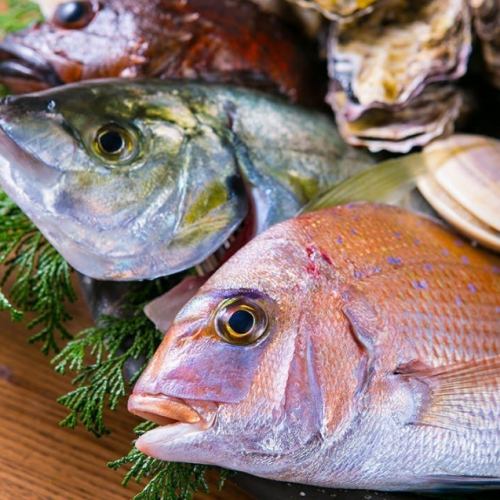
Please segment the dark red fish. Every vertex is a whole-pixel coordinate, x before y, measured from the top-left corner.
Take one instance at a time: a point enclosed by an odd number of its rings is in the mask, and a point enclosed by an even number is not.
[[[313,46],[290,26],[271,14],[261,12],[257,6],[244,0],[71,0],[58,6],[50,20],[6,37],[0,44],[0,82],[7,84],[13,92],[31,91],[70,82],[105,77],[138,77],[185,78],[236,84],[273,90],[302,103],[320,102],[323,97],[317,75],[326,73],[317,69],[317,60]]]

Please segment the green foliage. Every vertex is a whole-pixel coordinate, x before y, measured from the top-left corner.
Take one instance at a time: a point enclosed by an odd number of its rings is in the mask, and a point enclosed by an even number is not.
[[[137,359],[144,355],[143,364],[152,356],[159,342],[160,335],[145,316],[137,315],[136,317],[125,319],[110,317],[103,317],[98,326],[82,331],[75,340],[70,341],[54,360],[56,372],[63,373],[67,370],[79,372],[72,382],[78,388],[59,398],[58,402],[70,409],[69,415],[61,422],[62,426],[73,428],[80,422],[97,436],[109,432],[104,423],[104,410],[107,405],[113,411],[127,393],[127,389],[140,373],[136,374],[130,382],[126,381],[123,373],[124,365],[130,358]],[[85,365],[85,359],[88,355],[94,359],[90,364]],[[128,348],[124,346],[133,332],[132,342]]]
[[[125,318],[102,317],[96,327],[83,330],[74,340],[64,325],[71,318],[66,309],[66,303],[77,300],[70,280],[71,269],[22,212],[4,193],[0,192],[0,263],[5,271],[0,281],[0,288],[11,282],[8,297],[0,290],[0,309],[9,311],[13,320],[21,320],[26,312],[34,313],[34,318],[28,324],[29,328],[39,330],[30,338],[30,342],[42,342],[42,353],[59,352],[53,361],[57,373],[75,372],[74,384],[77,388],[57,400],[69,409],[69,415],[60,423],[64,426],[74,427],[80,422],[98,437],[108,431],[104,422],[104,411],[106,407],[114,410],[133,384],[161,341],[161,335],[142,312],[144,304],[175,284],[172,280],[161,280],[147,284],[128,299],[128,313]],[[129,465],[130,469],[123,480],[125,486],[132,478],[139,483],[144,479],[151,479],[142,492],[136,496],[136,500],[189,500],[197,490],[208,491],[204,466],[163,462],[144,455],[134,447],[126,456],[109,464],[110,468],[117,469],[123,465]],[[38,7],[28,0],[0,0],[0,38],[8,32],[17,30],[42,18]],[[137,360],[138,370],[129,381],[124,377],[124,367],[132,359]],[[154,427],[152,423],[146,422],[137,427],[136,433],[140,434]],[[57,337],[67,344],[60,352]],[[221,471],[221,487],[228,471]],[[0,97],[8,92],[0,86]],[[7,11],[1,9],[7,4]]]
[[[139,291],[132,292],[127,299],[127,309],[122,317],[103,316],[96,326],[80,332],[75,339],[71,340],[53,360],[56,372],[63,374],[69,371],[78,373],[72,382],[77,388],[57,400],[69,409],[70,413],[60,424],[66,427],[74,428],[79,422],[98,437],[108,432],[104,422],[104,411],[107,406],[114,411],[123,397],[127,395],[129,387],[133,384],[161,341],[162,336],[142,311],[144,304],[157,295],[159,290],[163,290],[160,281],[145,283]],[[124,368],[132,360],[136,361],[138,370],[129,381],[125,379]]]
[[[190,500],[197,491],[208,492],[208,486],[205,476],[208,466],[165,462],[149,457],[133,447],[128,454],[124,457],[109,463],[108,466],[116,470],[123,466],[131,466],[125,475],[122,484],[126,486],[132,479],[139,483],[146,478],[150,479],[142,492],[135,496],[133,500]],[[139,436],[157,426],[150,422],[145,422],[133,429]],[[221,469],[220,474],[219,488],[221,488],[229,472]]]
[[[0,3],[0,38],[6,33],[18,30],[28,25],[41,19],[41,14],[37,5],[33,2],[29,0],[7,0],[3,6],[5,10],[1,9],[2,5]]]
[[[0,264],[4,266],[5,272],[0,281],[0,287],[4,287],[7,281],[12,280],[8,296],[0,292],[0,309],[9,310],[14,319],[21,320],[22,312],[34,312],[34,318],[29,321],[28,328],[37,330],[35,334],[30,338],[30,342],[42,342],[42,353],[47,354],[59,351],[57,337],[66,340],[72,337],[64,325],[71,317],[66,309],[67,303],[76,300],[70,277],[71,270],[64,260],[45,239],[26,216],[22,212],[5,194],[0,192]]]

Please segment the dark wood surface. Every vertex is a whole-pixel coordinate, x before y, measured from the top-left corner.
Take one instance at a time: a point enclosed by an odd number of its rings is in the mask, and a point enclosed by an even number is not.
[[[29,334],[23,324],[12,323],[8,315],[1,313],[0,320],[0,500],[49,499],[104,499],[108,500],[133,498],[131,497],[142,488],[132,482],[127,489],[120,485],[124,471],[114,471],[107,468],[106,463],[127,453],[134,435],[132,429],[140,420],[128,414],[124,406],[115,412],[110,412],[107,422],[112,431],[112,435],[97,439],[81,428],[74,430],[59,428],[58,423],[66,414],[66,409],[56,402],[56,398],[71,389],[70,379],[56,374],[51,367],[48,358],[41,354],[38,347],[27,343]],[[213,486],[211,496],[199,495],[197,499],[228,499],[249,500],[248,496],[229,482],[221,493]],[[82,299],[71,308],[75,319],[70,329],[75,332],[91,324]]]

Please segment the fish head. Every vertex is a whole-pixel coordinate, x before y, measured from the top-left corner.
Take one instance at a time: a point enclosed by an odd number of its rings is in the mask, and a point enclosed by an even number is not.
[[[345,370],[339,365],[347,360],[353,368],[359,361],[359,351],[355,343],[336,339],[334,317],[340,311],[334,294],[325,292],[317,278],[305,270],[310,266],[310,256],[302,244],[306,237],[292,221],[274,226],[252,240],[209,278],[192,300],[180,311],[158,350],[138,381],[129,400],[129,411],[161,425],[138,438],[136,445],[143,453],[168,461],[213,464],[266,477],[284,477],[314,458],[323,441],[326,406],[339,422],[351,403],[345,392],[353,387],[350,377],[355,369]],[[325,388],[321,372],[325,364],[336,376],[336,387]],[[331,364],[324,357],[325,348],[331,351]],[[332,405],[328,406],[326,392],[333,394]],[[321,327],[317,326],[318,313],[323,313]],[[179,407],[184,408],[182,413],[175,411]]]
[[[77,84],[28,95],[7,97],[0,105],[0,182],[5,190],[71,265],[83,274],[99,279],[128,280],[168,275],[195,265],[217,250],[241,224],[248,212],[247,200],[232,150],[212,126],[201,123],[174,86],[153,82],[137,85],[129,80],[101,81]]]
[[[157,2],[148,2],[147,12],[134,0],[68,0],[59,3],[51,9],[47,20],[36,24],[22,31],[8,35],[0,44],[0,81],[8,86],[15,93],[35,91],[61,84],[96,78],[111,77],[141,77],[156,34],[151,32]]]

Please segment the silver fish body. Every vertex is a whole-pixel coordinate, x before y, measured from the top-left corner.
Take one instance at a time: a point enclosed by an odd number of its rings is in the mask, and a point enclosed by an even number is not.
[[[174,273],[200,263],[216,252],[239,228],[238,247],[264,228],[293,215],[311,198],[336,182],[372,163],[370,156],[343,144],[331,119],[319,113],[292,106],[261,93],[227,87],[175,82],[106,80],[66,86],[35,94],[6,98],[0,106],[0,184],[73,267],[84,274],[98,279],[127,280],[147,279]]]

